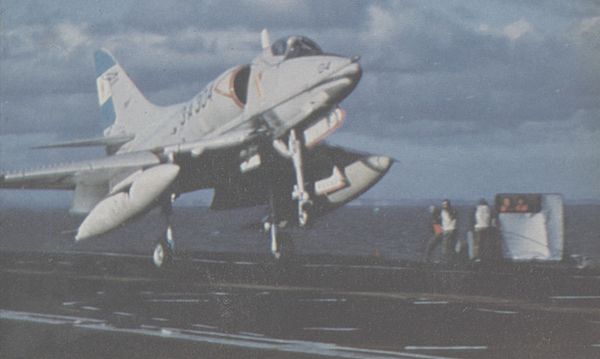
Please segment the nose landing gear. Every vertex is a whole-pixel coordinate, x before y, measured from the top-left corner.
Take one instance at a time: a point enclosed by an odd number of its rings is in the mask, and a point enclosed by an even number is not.
[[[298,215],[298,222],[301,227],[307,225],[309,218],[308,211],[312,205],[309,192],[305,188],[304,174],[302,156],[302,151],[304,147],[303,143],[298,138],[294,129],[290,131],[287,147],[281,140],[274,141],[273,145],[279,154],[285,158],[291,159],[293,164],[296,178],[296,183],[291,194],[293,199],[297,201]]]
[[[291,198],[297,202],[297,218],[299,226],[303,227],[307,225],[309,220],[309,210],[313,203],[305,186],[304,173],[302,157],[302,151],[305,147],[301,140],[297,136],[296,132],[293,128],[290,132],[287,145],[280,139],[274,141],[273,146],[278,153],[283,157],[292,161],[294,169],[296,182],[293,187]],[[265,231],[268,231],[271,242],[271,251],[276,260],[281,257],[282,242],[280,230],[282,226],[277,216],[273,187],[270,192],[270,207],[271,213],[269,222],[265,223]]]

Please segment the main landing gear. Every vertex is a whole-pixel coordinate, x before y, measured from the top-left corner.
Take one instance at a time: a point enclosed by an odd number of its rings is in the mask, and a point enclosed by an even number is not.
[[[271,241],[271,252],[275,258],[275,259],[279,259],[281,256],[281,248],[282,246],[281,239],[279,236],[279,224],[275,221],[273,217],[272,217],[270,222],[265,223],[265,230],[269,233],[269,237]]]
[[[172,206],[176,198],[176,194],[172,193],[161,205],[161,215],[165,217],[166,223],[166,230],[163,236],[156,243],[153,254],[153,261],[156,267],[161,268],[165,268],[172,264],[175,244],[173,235],[173,231],[171,221],[171,216],[173,211]]]
[[[313,203],[308,192],[305,187],[303,166],[302,157],[303,144],[296,134],[296,132],[293,128],[290,132],[287,145],[281,140],[275,140],[272,145],[282,157],[292,160],[295,173],[296,181],[291,194],[292,199],[297,201],[297,217],[299,226],[303,227],[307,225],[309,218],[308,211]],[[279,234],[279,228],[273,189],[271,189],[270,196],[270,208],[271,212],[270,221],[266,223],[265,227],[268,230],[271,241],[271,252],[277,260],[281,257],[281,240]]]

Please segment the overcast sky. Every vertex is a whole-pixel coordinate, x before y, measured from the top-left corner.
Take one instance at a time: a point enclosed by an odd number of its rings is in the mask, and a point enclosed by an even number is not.
[[[343,127],[331,138],[331,142],[371,152],[390,155],[398,160],[388,175],[365,197],[400,199],[439,198],[443,197],[471,199],[506,191],[561,192],[569,199],[600,198],[600,5],[596,0],[564,1],[447,1],[277,1],[273,0],[235,1],[198,0],[182,1],[22,1],[2,0],[0,16],[0,167],[11,169],[98,155],[101,151],[28,150],[29,145],[100,135],[102,127],[97,103],[92,55],[99,46],[110,49],[146,95],[155,103],[166,104],[187,100],[225,69],[251,60],[260,50],[260,29],[269,28],[272,39],[292,34],[303,34],[315,39],[327,52],[362,56],[364,75],[356,90],[342,104],[349,114]],[[0,200],[14,201],[21,196],[1,190]],[[28,194],[26,198],[57,198]]]

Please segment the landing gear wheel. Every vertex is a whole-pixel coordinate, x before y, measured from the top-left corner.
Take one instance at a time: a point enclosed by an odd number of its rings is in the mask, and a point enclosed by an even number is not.
[[[164,268],[170,266],[172,263],[175,244],[172,226],[170,218],[173,211],[171,206],[177,197],[175,193],[171,193],[167,198],[164,198],[161,207],[161,213],[164,217],[166,221],[166,230],[163,237],[157,241],[156,245],[153,252],[153,262],[157,268]]]
[[[313,201],[309,200],[299,205],[299,210],[298,215],[299,225],[302,227],[307,226],[308,223],[310,218],[309,213],[309,211],[312,206],[312,202]]]
[[[162,240],[156,243],[153,254],[153,262],[157,268],[163,268],[167,267],[172,263],[173,259],[173,252],[169,245],[166,241]]]

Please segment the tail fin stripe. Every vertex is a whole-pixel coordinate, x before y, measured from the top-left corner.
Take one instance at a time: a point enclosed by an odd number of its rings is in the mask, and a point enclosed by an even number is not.
[[[95,62],[96,74],[98,77],[105,73],[109,69],[116,65],[116,61],[114,59],[106,50],[100,50],[95,52]]]
[[[101,107],[101,116],[103,121],[107,124],[112,124],[116,119],[116,114],[112,98],[109,98]]]

